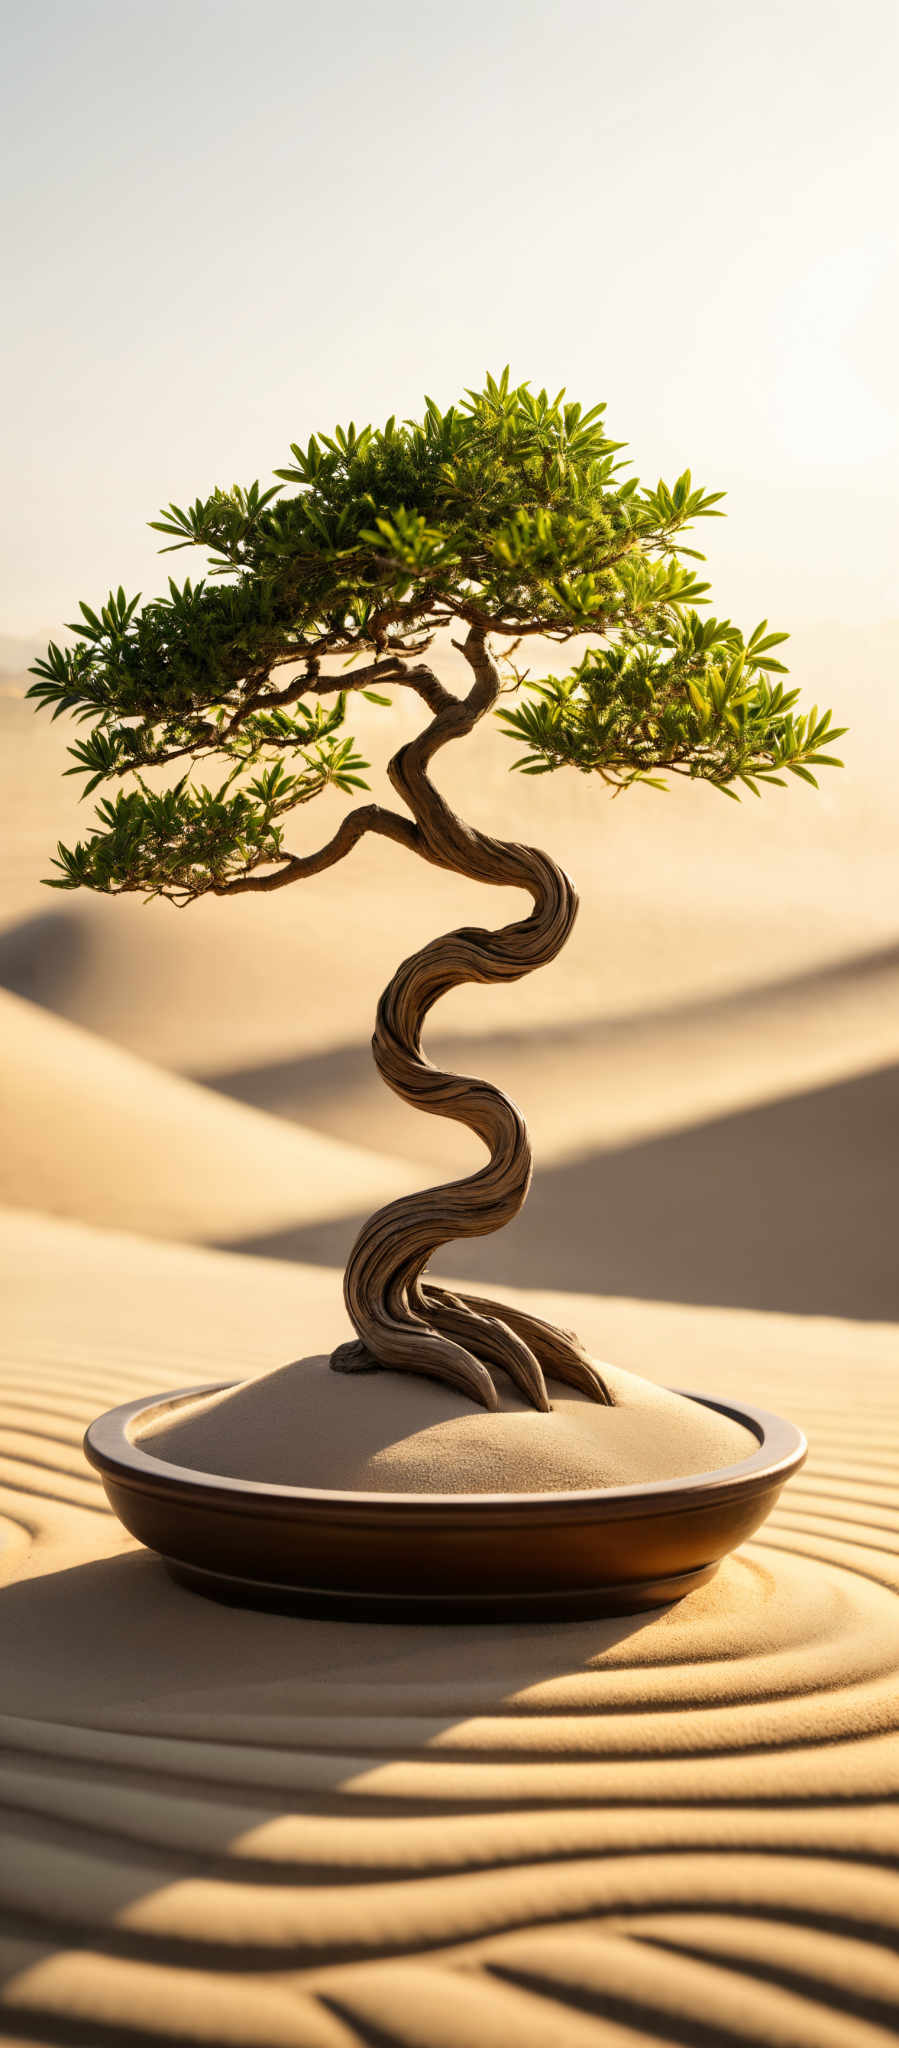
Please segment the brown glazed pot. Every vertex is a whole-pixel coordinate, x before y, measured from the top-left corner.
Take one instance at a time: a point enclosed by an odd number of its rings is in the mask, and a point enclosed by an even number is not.
[[[681,1597],[709,1579],[725,1555],[757,1529],[807,1454],[805,1438],[793,1424],[750,1405],[689,1396],[750,1429],[759,1447],[741,1463],[709,1473],[627,1487],[537,1494],[443,1495],[338,1492],[245,1481],[189,1469],[163,1460],[134,1440],[140,1430],[204,1395],[226,1391],[222,1383],[123,1404],[94,1421],[83,1440],[88,1461],[99,1471],[111,1507],[131,1534],[162,1557],[173,1576],[196,1591],[230,1602],[278,1610],[358,1618],[420,1621],[572,1618],[643,1610]]]

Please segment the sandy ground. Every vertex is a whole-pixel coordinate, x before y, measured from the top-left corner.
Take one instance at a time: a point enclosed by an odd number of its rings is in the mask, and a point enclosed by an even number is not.
[[[263,1369],[274,1355],[321,1347],[339,1321],[339,1275],[114,1235],[19,1213],[6,1218],[1,1408],[6,1656],[0,1681],[3,1963],[8,2039],[178,2041],[466,2048],[518,2039],[529,2048],[681,2041],[885,2048],[899,2009],[899,1885],[894,1870],[899,1703],[896,1330],[882,1326],[555,1296],[531,1298],[629,1367],[700,1389],[745,1392],[805,1419],[812,1457],[760,1535],[683,1605],[647,1617],[552,1627],[371,1628],[240,1613],[189,1596],[120,1532],[79,1452],[80,1430],[97,1409],[145,1390]]]
[[[232,1612],[191,1598],[121,1532],[79,1450],[82,1428],[99,1410],[136,1393],[257,1374],[329,1348],[345,1334],[339,1267],[358,1219],[383,1199],[476,1160],[472,1141],[402,1107],[373,1080],[364,1051],[376,996],[399,957],[449,923],[507,919],[509,899],[418,870],[394,848],[367,848],[303,894],[176,912],[42,893],[49,848],[79,827],[73,784],[59,782],[66,734],[33,721],[14,678],[0,692],[0,1282],[4,1303],[0,1400],[0,1941],[4,2042],[297,2044],[305,2048],[557,2048],[748,2042],[790,2048],[867,2048],[893,2040],[899,2011],[897,1846],[899,1334],[899,924],[896,913],[896,628],[797,636],[796,679],[854,726],[843,779],[738,809],[701,790],[610,804],[578,777],[534,785],[505,777],[507,750],[493,734],[446,770],[445,785],[472,817],[548,846],[579,878],[583,913],[565,957],[513,991],[463,991],[446,1001],[430,1041],[442,1061],[504,1081],[529,1114],[539,1165],[526,1211],[500,1239],[446,1249],[440,1271],[485,1280],[581,1332],[603,1360],[672,1386],[745,1395],[804,1424],[812,1456],[759,1536],[681,1607],[612,1624],[425,1630],[354,1627]],[[383,756],[388,716],[365,706],[359,735]],[[333,829],[327,799],[303,843]]]

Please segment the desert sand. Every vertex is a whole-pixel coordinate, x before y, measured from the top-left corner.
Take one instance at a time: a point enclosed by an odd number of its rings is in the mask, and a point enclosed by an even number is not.
[[[556,966],[512,991],[465,991],[444,1004],[429,1041],[449,1064],[503,1080],[528,1111],[539,1165],[526,1211],[502,1238],[445,1250],[440,1276],[478,1278],[579,1333],[601,1359],[664,1386],[744,1397],[794,1418],[810,1436],[810,1459],[762,1531],[686,1602],[651,1615],[561,1626],[371,1627],[239,1612],[191,1597],[120,1530],[79,1447],[86,1422],[116,1401],[182,1386],[251,1379],[328,1350],[346,1334],[339,1265],[359,1215],[407,1187],[475,1162],[474,1143],[401,1106],[369,1076],[364,1052],[377,993],[401,955],[451,922],[508,918],[509,900],[417,869],[394,849],[370,849],[304,892],[187,913],[41,893],[49,848],[79,826],[60,728],[34,723],[13,677],[0,701],[0,1016],[3,1101],[0,1384],[0,1954],[4,2043],[239,2043],[256,2048],[632,2048],[641,2042],[887,2048],[899,2017],[896,1791],[899,1787],[899,1263],[896,1259],[899,963],[895,897],[897,736],[883,717],[882,678],[896,658],[894,628],[854,641],[823,631],[798,647],[795,679],[854,726],[840,785],[738,809],[703,791],[606,804],[588,782],[539,791],[505,776],[506,749],[487,734],[474,796],[448,757],[446,785],[473,816],[547,845],[577,875],[584,903],[573,941]],[[374,759],[388,744],[388,716],[366,708],[363,738]],[[373,1414],[379,1379],[357,1381]]]
[[[812,1456],[761,1533],[688,1601],[649,1617],[537,1627],[374,1628],[244,1613],[193,1598],[120,1531],[79,1451],[80,1431],[95,1411],[141,1391],[264,1369],[273,1356],[325,1343],[340,1315],[338,1274],[171,1246],[20,1213],[4,1218],[3,1463],[5,1661],[0,1686],[5,1851],[3,1965],[8,2036],[53,2041],[155,2040],[463,2048],[517,2037],[532,2047],[684,2039],[741,2042],[886,2048],[899,2005],[895,1798],[899,1783],[899,1571],[895,1493],[899,1440],[895,1328],[541,1294],[529,1298],[628,1366],[696,1388],[754,1395],[806,1421]]]

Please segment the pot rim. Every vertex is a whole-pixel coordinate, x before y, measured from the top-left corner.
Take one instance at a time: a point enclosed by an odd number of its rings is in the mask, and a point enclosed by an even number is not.
[[[235,1478],[184,1466],[152,1454],[133,1438],[138,1424],[204,1397],[228,1391],[242,1381],[221,1381],[132,1400],[107,1411],[90,1424],[83,1439],[84,1455],[103,1477],[146,1493],[177,1492],[199,1504],[252,1516],[293,1510],[379,1519],[386,1516],[431,1521],[466,1521],[487,1515],[504,1519],[535,1515],[615,1520],[637,1514],[691,1511],[778,1488],[805,1462],[808,1446],[802,1431],[793,1423],[755,1405],[677,1389],[670,1389],[745,1426],[757,1437],[757,1448],[746,1459],[716,1470],[615,1487],[544,1492],[454,1493],[367,1491],[295,1487],[273,1482]]]

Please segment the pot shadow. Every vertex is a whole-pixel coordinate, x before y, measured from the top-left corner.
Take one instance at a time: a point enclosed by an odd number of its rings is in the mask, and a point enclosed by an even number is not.
[[[484,1870],[471,1853],[471,1821],[533,1812],[631,1806],[632,1776],[598,1794],[589,1774],[574,1785],[546,1765],[604,1759],[603,1709],[586,1682],[603,1667],[703,1666],[717,1655],[723,1616],[733,1650],[734,1601],[758,1622],[775,1596],[775,1580],[764,1560],[728,1560],[718,1578],[675,1606],[604,1620],[549,1624],[368,1625],[276,1615],[217,1605],[173,1584],[160,1560],[138,1548],[11,1585],[0,1593],[0,1642],[10,1649],[0,1675],[0,1793],[10,1871],[24,1870],[20,1896],[10,1887],[3,1918],[9,1940],[0,1979],[13,1985],[18,2036],[20,1978],[29,1984],[23,2037],[115,2045],[133,2038],[129,2029],[72,2031],[55,2001],[41,2005],[40,1961],[86,1947],[92,1958],[202,1971],[265,1973],[372,1961],[365,1889],[396,1886],[396,1910],[384,1920],[377,1960],[398,1961],[443,1945],[430,1923],[407,1926],[410,1886]],[[217,1922],[216,1891],[257,1886],[268,1899],[266,1927],[253,1912],[243,1933]],[[547,1818],[545,1833],[530,1835],[525,1861],[552,1867],[585,1854],[577,1829],[570,1840]],[[513,1745],[464,1724],[507,1715],[524,1724],[524,1741]],[[171,1899],[182,1886],[189,1897],[205,1889],[207,1909],[180,1924]],[[279,1939],[269,1932],[278,1888],[298,1895]],[[611,1745],[616,1764],[647,1758],[642,1725],[631,1746]],[[302,1895],[331,1891],[324,1934],[314,1908],[306,1921]],[[281,1819],[294,1829],[287,1852],[276,1853],[266,1829]],[[489,1859],[498,1870],[523,1860],[513,1843]],[[159,2039],[134,2013],[134,2048]],[[617,1833],[600,1856],[627,1855],[628,1839]],[[554,1678],[563,1681],[554,1697],[527,1695]],[[649,1696],[631,1705],[638,1723],[654,1710]],[[23,1943],[40,1953],[35,1971],[21,1961]],[[350,1892],[346,1912],[334,1910],[333,1892]],[[560,1751],[557,1721],[574,1717]],[[642,1793],[641,1804],[667,1803],[668,1795]],[[617,1713],[614,1680],[606,1711]],[[778,1748],[776,1732],[756,1747]],[[522,1925],[534,1918],[531,1893]],[[529,1781],[534,1759],[545,1768]]]
[[[32,1975],[25,2016],[38,2029],[41,1960],[87,1947],[91,1956],[173,1968],[270,1974],[275,1956],[289,1969],[372,1961],[365,1888],[396,1885],[396,1912],[384,1922],[378,1961],[435,1949],[434,1927],[406,1925],[409,1885],[484,1870],[470,1850],[473,1817],[631,1806],[633,1779],[598,1793],[587,1777],[577,1786],[542,1771],[538,1786],[527,1783],[530,1761],[560,1762],[557,1740],[540,1726],[544,1717],[575,1716],[566,1761],[603,1759],[603,1710],[586,1698],[582,1681],[608,1657],[616,1665],[699,1664],[715,1655],[716,1630],[736,1599],[764,1612],[775,1585],[764,1563],[738,1562],[676,1608],[588,1623],[415,1627],[306,1620],[220,1606],[180,1589],[151,1554],[133,1550],[14,1585],[0,1593],[0,1634],[16,1648],[0,1679],[0,1791],[10,1871],[24,1866],[21,1897],[10,1890],[3,1916],[8,1940],[0,1984]],[[288,1908],[289,1933],[275,1941],[253,1913],[243,1935],[217,1924],[215,1889],[260,1886],[278,1923],[277,1889],[299,1894],[300,1908]],[[544,1836],[531,1833],[525,1861],[554,1867],[586,1853],[578,1830],[569,1841],[548,1818]],[[531,1741],[505,1748],[465,1722],[506,1712],[525,1723]],[[313,1909],[305,1926],[302,1896],[349,1887],[347,1913],[325,1912],[333,1931],[324,1934]],[[131,2032],[65,2032],[67,2021],[52,2001],[38,2037],[116,2043]],[[170,1905],[181,1885],[189,1895],[206,1886],[208,1910],[181,1926]],[[290,1849],[276,1854],[268,1828],[281,1819],[294,1827]],[[560,1697],[527,1700],[528,1690],[557,1677],[567,1682]],[[631,1750],[612,1745],[616,1764],[647,1758],[642,1728]],[[522,1861],[514,1843],[489,1861],[499,1869]],[[601,1855],[628,1855],[629,1839],[618,1831]],[[433,1824],[409,1859],[409,1826]],[[21,1961],[23,1942],[41,1951],[36,1971]],[[135,2042],[159,2038],[135,2013]],[[437,1738],[456,1727],[461,1740],[441,1749]],[[394,1820],[407,1851],[390,1853]],[[461,1779],[453,1793],[442,1776],[448,1764]],[[160,1924],[145,1907],[168,1898]],[[592,1721],[594,1735],[574,1733],[581,1715]],[[431,1764],[439,1783],[433,1794],[424,1783]],[[430,1863],[427,1842],[440,1842]]]
[[[410,1761],[426,1768],[435,1739],[470,1716],[497,1712],[528,1687],[583,1667],[654,1624],[666,1611],[560,1624],[369,1624],[259,1612],[199,1597],[173,1582],[161,1560],[145,1550],[134,1550],[12,1584],[0,1591],[0,1805],[10,1869],[21,1851],[45,1870],[3,1914],[7,1932],[46,1943],[48,1919],[60,1950],[89,1939],[91,1951],[136,1960],[158,1960],[158,1940],[122,1920],[127,1908],[185,1877],[274,1884],[363,1883],[380,1875],[376,1859],[332,1868],[304,1850],[300,1867],[234,1847],[248,1832],[286,1815],[381,1821],[447,1812],[447,1798],[391,1794],[377,1787],[378,1772]],[[271,1956],[257,1945],[218,1942],[213,1921],[202,1940],[178,1937],[176,1961],[201,1967],[264,1969]],[[54,1905],[74,1847],[85,1896]],[[500,1791],[466,1800],[465,1809],[502,1810],[508,1801]],[[397,1875],[385,1857],[383,1875]]]
[[[886,1321],[899,1318],[899,1265],[895,1257],[895,1219],[899,1206],[899,1064],[652,1138],[596,1152],[537,1172],[524,1210],[500,1233],[447,1246],[440,1259],[454,1280],[581,1292],[699,1305]],[[366,1216],[354,1215],[230,1243],[230,1251],[330,1265],[342,1264]]]
[[[370,1689],[381,1675],[390,1686],[407,1681],[447,1695],[449,1711],[433,1715],[433,1733],[453,1724],[459,1699],[468,1714],[474,1695],[496,1708],[522,1689],[597,1657],[652,1625],[668,1608],[595,1620],[512,1623],[374,1623],[266,1612],[201,1597],[177,1584],[155,1554],[138,1549],[16,1582],[0,1590],[0,1641],[9,1648],[0,1688],[0,1714],[64,1719],[67,1725],[102,1698],[105,1724],[120,1713],[163,1735],[167,1710],[176,1716],[209,1699],[208,1739],[214,1741],[223,1695],[239,1715],[243,1697],[265,1693],[265,1713],[309,1712],[309,1688],[358,1682]],[[341,1770],[335,1766],[333,1790],[341,1787]]]

